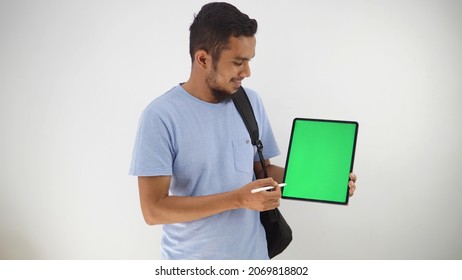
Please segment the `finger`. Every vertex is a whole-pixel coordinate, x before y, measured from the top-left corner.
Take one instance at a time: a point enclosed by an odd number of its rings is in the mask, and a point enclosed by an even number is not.
[[[277,186],[277,182],[275,181],[271,178],[263,178],[265,179],[260,179],[255,181],[257,182],[259,186],[275,186],[275,187]]]
[[[356,189],[356,185],[354,181],[349,181],[349,183],[348,184],[350,189]]]
[[[274,200],[268,200],[265,204],[265,209],[267,210],[271,210],[276,208],[280,206],[280,200],[278,199]]]
[[[273,191],[281,192],[281,188],[277,182],[276,181],[274,187]]]
[[[357,178],[357,177],[354,173],[350,173],[350,179],[355,182],[356,182]]]
[[[274,202],[274,208],[276,208],[280,206],[280,200],[278,200]]]
[[[271,179],[271,186],[274,186],[276,188],[274,189],[279,188],[278,182],[276,182],[272,177],[268,178]]]
[[[352,181],[350,181],[349,184],[349,193],[350,197],[353,196],[354,193],[356,189],[356,186],[354,182]]]
[[[268,197],[272,198],[273,199],[279,199],[282,195],[281,189],[278,185],[277,183],[274,187],[274,188],[267,192]]]

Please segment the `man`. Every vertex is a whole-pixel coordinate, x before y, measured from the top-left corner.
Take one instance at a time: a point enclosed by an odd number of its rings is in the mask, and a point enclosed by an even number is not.
[[[146,222],[150,225],[163,224],[163,234],[161,242],[161,253],[163,259],[268,259],[265,233],[259,218],[259,212],[276,208],[280,204],[281,191],[277,184],[282,180],[284,169],[271,164],[269,159],[280,154],[260,98],[253,90],[246,89],[259,126],[269,178],[255,180],[254,173],[259,178],[263,178],[261,165],[242,119],[230,99],[240,86],[243,80],[251,75],[249,64],[255,54],[257,22],[228,3],[211,3],[204,6],[196,16],[190,28],[190,53],[193,67],[188,81],[175,87],[152,102],[144,111],[140,121],[130,173],[138,177],[138,181],[142,213]],[[274,185],[274,191],[251,193],[251,189]],[[356,179],[353,174],[350,184],[350,195],[354,192]]]

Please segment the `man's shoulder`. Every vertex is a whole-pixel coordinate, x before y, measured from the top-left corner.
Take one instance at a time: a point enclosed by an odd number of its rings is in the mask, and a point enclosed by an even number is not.
[[[258,97],[258,95],[257,91],[252,88],[244,87],[243,87],[245,91],[249,97],[249,98],[252,97]]]
[[[174,102],[174,101],[178,99],[177,96],[180,95],[181,88],[178,84],[167,91],[156,97],[153,100],[148,106],[154,106],[163,105]]]
[[[171,109],[176,107],[181,95],[181,93],[179,89],[179,86],[174,86],[174,87],[167,91],[156,97],[148,104],[144,110],[144,112],[163,112],[171,110]]]
[[[259,93],[255,90],[251,88],[244,87],[244,89],[253,107],[256,106],[258,107],[263,106],[263,103],[261,98],[260,97]]]

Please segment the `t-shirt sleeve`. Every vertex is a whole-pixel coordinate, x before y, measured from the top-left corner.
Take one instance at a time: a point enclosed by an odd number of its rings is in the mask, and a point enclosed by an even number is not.
[[[166,123],[165,119],[162,119],[161,114],[152,109],[146,108],[140,119],[134,147],[132,155],[132,159],[129,174],[135,176],[167,176],[172,175],[172,164],[174,156],[173,148],[171,140],[171,130]]]
[[[263,155],[265,159],[269,159],[280,155],[280,151],[275,138],[273,132],[272,128],[261,99],[256,92],[246,89],[246,92],[250,93],[249,98],[251,101],[258,124],[259,127],[260,139],[263,145]],[[258,154],[255,157],[255,161],[259,161]]]

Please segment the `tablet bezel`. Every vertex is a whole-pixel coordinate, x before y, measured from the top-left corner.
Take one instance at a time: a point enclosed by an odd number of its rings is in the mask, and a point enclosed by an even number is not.
[[[291,151],[292,147],[292,143],[294,138],[295,126],[298,121],[324,122],[329,123],[333,123],[353,125],[355,126],[354,133],[353,145],[352,149],[350,167],[350,174],[353,170],[354,162],[356,150],[357,139],[359,127],[359,123],[355,121],[337,120],[327,119],[305,118],[294,118],[292,125],[290,140],[289,142],[285,167],[284,173],[283,182],[286,182],[287,168],[289,164]],[[286,199],[307,201],[334,204],[343,205],[347,205],[349,201],[349,189],[348,184],[345,187],[345,197],[344,201],[337,201],[325,199],[299,197],[285,196],[284,193],[284,188],[287,187],[282,188],[282,198]]]

